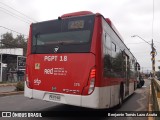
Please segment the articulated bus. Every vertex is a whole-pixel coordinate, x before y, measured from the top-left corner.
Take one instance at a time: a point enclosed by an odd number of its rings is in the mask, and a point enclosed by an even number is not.
[[[47,21],[35,23],[31,24],[30,28],[27,53],[26,66],[25,96],[31,98],[71,105],[76,106],[98,109],[110,108],[117,105],[121,105],[124,99],[125,99],[133,93],[136,88],[137,74],[137,61],[136,59],[124,43],[120,35],[117,30],[114,26],[110,19],[104,17],[99,13],[95,14],[89,11],[81,11],[79,12],[69,13],[61,16],[54,20]]]

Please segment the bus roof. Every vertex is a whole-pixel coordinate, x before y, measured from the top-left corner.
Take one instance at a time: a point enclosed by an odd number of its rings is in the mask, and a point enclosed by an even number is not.
[[[63,18],[61,19],[71,17],[79,16],[88,15],[95,14],[89,11],[79,11],[81,12],[76,12],[64,14],[59,18]]]
[[[64,14],[60,17],[62,19],[72,17],[79,16],[88,15],[95,14],[93,12],[89,11],[78,11],[80,12],[76,12]],[[106,18],[106,21],[111,27],[118,35],[121,39],[122,40],[123,40],[122,37],[114,25],[109,18]],[[98,15],[102,15],[100,13],[96,13]]]
[[[92,12],[90,11],[78,11],[80,12],[76,12],[64,14],[60,17],[59,18],[63,19],[67,18],[72,17],[82,16],[95,14],[95,15],[99,15],[104,16],[102,14],[98,13],[96,13],[96,14]],[[119,37],[128,50],[130,51],[128,47],[125,45],[123,41],[124,41],[123,38],[118,31],[112,22],[109,18],[104,18],[109,25],[115,32]],[[134,56],[131,52],[130,53]],[[135,56],[134,58],[136,59]]]
[[[124,41],[121,35],[116,28],[109,18],[105,18],[106,21],[117,34],[121,39],[123,41]]]

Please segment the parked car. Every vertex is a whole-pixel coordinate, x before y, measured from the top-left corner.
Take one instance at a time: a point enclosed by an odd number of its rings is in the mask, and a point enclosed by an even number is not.
[[[142,76],[140,74],[139,79],[137,84],[137,88],[141,88],[144,84],[145,82]]]

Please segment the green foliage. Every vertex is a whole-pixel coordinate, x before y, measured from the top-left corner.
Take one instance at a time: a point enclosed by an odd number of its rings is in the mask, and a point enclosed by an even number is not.
[[[0,82],[0,84],[3,84],[7,82],[2,82],[4,81]]]
[[[24,37],[24,35],[17,35],[16,38],[14,38],[12,33],[8,33],[8,32],[2,35],[1,45],[1,48],[23,48],[24,52],[23,50],[24,55],[26,55],[27,43],[27,41]]]
[[[16,86],[16,91],[24,91],[24,82],[20,81],[22,82],[18,82]]]

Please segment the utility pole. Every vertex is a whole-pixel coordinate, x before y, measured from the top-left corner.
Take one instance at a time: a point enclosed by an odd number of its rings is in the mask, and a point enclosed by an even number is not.
[[[156,48],[155,50],[153,40],[152,38],[151,49],[152,49],[151,54],[152,58],[151,59],[152,63],[152,67],[153,77],[155,77],[155,60]]]
[[[152,65],[152,73],[154,78],[155,76],[155,63],[156,49],[155,50],[153,40],[152,38],[152,43],[151,44],[139,36],[138,35],[134,35],[130,37],[138,37],[144,41],[148,44],[150,45],[152,50],[150,54],[151,54],[152,58],[151,57]]]

